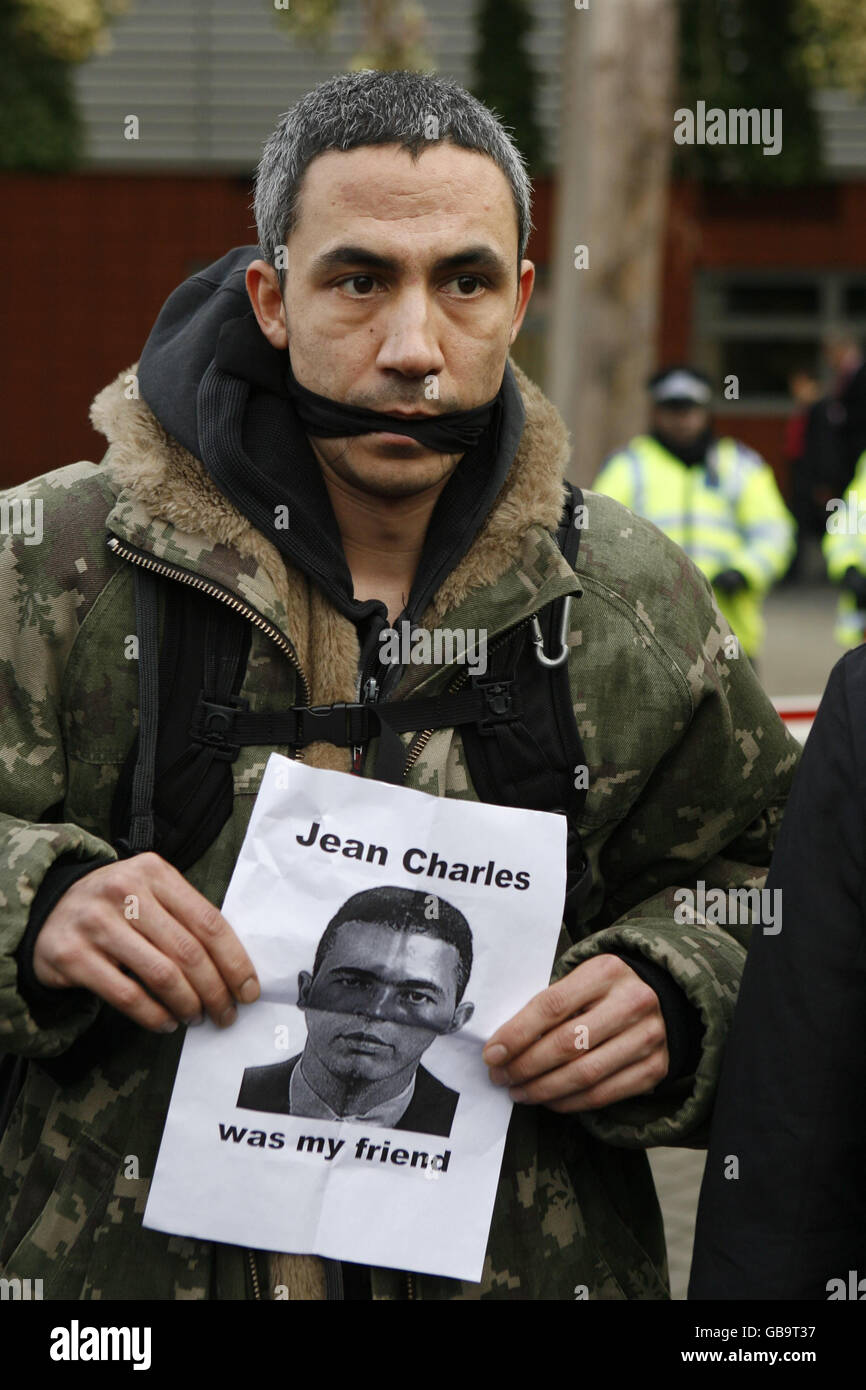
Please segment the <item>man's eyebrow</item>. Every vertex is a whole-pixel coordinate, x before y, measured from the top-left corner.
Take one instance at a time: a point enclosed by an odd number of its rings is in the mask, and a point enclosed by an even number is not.
[[[310,265],[313,276],[349,265],[358,266],[392,273],[399,272],[401,265],[395,258],[382,255],[360,245],[343,244],[329,249],[319,254]],[[468,247],[437,260],[431,268],[434,274],[470,266],[485,269],[492,274],[507,278],[511,268],[492,247],[482,244]]]
[[[408,979],[400,982],[402,988],[421,989],[426,989],[444,996],[444,992],[438,984],[432,981],[421,979]]]

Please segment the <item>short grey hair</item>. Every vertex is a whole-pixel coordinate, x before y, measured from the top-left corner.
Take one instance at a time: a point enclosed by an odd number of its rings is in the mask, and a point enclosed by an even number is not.
[[[496,163],[510,183],[518,224],[518,266],[524,255],[532,228],[531,213],[532,187],[524,159],[497,115],[455,81],[424,72],[364,70],[334,76],[316,86],[280,117],[277,127],[265,143],[256,174],[254,209],[260,246],[265,259],[274,266],[278,247],[284,245],[299,219],[300,189],[305,170],[318,155],[330,150],[345,151],[363,146],[398,143],[415,158],[436,139],[487,155]]]

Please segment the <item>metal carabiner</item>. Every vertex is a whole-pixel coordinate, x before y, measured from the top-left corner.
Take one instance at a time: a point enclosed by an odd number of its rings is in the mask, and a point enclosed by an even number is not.
[[[546,668],[557,668],[567,660],[568,654],[567,640],[568,636],[570,607],[572,595],[568,594],[564,596],[563,610],[559,636],[561,651],[555,658],[549,658],[543,651],[543,635],[538,617],[534,614],[531,620],[533,633],[532,640],[536,649],[535,653],[537,661]]]

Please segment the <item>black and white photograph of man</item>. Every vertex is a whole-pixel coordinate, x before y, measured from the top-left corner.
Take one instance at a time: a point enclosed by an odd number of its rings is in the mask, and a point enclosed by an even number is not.
[[[406,888],[387,886],[355,893],[337,910],[318,943],[312,971],[298,973],[298,1006],[304,1013],[308,1037],[303,1051],[284,1061],[246,1068],[237,1102],[239,1108],[313,1117],[449,1136],[460,1094],[425,1069],[420,1059],[437,1037],[457,1032],[472,1016],[474,1005],[463,998],[472,965],[472,934],[464,915],[444,899]]]

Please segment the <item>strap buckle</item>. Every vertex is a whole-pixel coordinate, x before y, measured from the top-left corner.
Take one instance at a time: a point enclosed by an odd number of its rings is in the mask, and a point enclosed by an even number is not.
[[[208,700],[202,690],[197,703],[190,730],[190,736],[193,741],[212,748],[216,759],[233,762],[237,758],[241,745],[232,740],[236,717],[239,712],[248,712],[249,701],[240,697],[230,697],[223,703]]]
[[[484,706],[484,712],[477,725],[480,732],[488,736],[492,733],[495,725],[507,722],[511,722],[519,717],[518,683],[514,680],[485,680],[475,677],[472,682],[482,695]]]
[[[360,703],[336,702],[332,704],[300,707],[295,710],[299,718],[298,743],[300,747],[316,741],[332,742],[337,746],[351,747],[365,743],[369,736],[369,724],[370,706]],[[307,725],[307,716],[322,722],[319,728]]]

